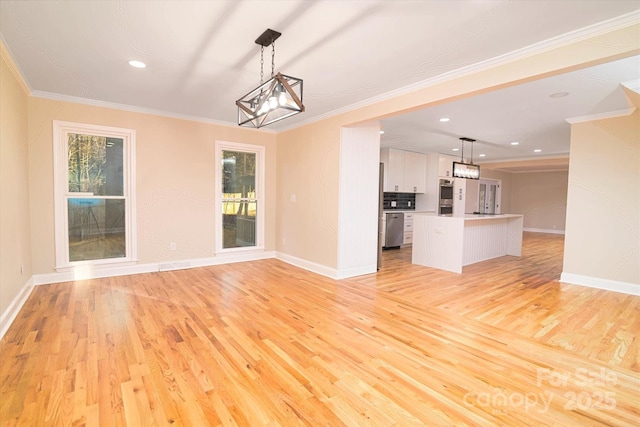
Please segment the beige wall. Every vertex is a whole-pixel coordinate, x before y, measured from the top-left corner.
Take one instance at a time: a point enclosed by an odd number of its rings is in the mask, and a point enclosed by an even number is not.
[[[21,78],[16,75],[13,63],[0,42],[0,319],[32,275],[31,262],[31,237],[29,211],[28,172],[27,95]],[[6,326],[0,323],[0,331]]]
[[[275,134],[247,129],[197,122],[39,98],[29,98],[30,180],[34,274],[53,273],[55,264],[54,233],[53,163],[52,121],[58,120],[134,129],[136,133],[136,177],[138,253],[139,263],[152,263],[176,260],[214,257],[214,147],[216,139],[266,146],[266,250],[275,250],[275,219],[276,153]],[[171,241],[176,243],[177,251],[169,251]]]
[[[337,268],[338,230],[339,167],[340,145],[340,126],[334,122],[321,122],[278,135],[278,158],[277,203],[278,207],[276,240],[278,251],[304,260],[332,268]],[[295,203],[291,198],[295,195]]]
[[[524,228],[554,231],[565,231],[567,195],[568,172],[553,172],[521,173],[513,174],[511,182],[511,212],[524,214]]]
[[[563,273],[630,283],[640,285],[640,112],[636,110],[634,114],[628,116],[573,124],[571,128],[570,166],[569,171],[567,217]]]

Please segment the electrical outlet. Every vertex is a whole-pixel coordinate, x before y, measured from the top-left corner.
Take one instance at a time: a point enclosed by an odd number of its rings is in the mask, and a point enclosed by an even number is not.
[[[175,251],[177,246],[176,247],[176,243],[175,242],[171,242],[170,245],[170,249],[171,251]]]

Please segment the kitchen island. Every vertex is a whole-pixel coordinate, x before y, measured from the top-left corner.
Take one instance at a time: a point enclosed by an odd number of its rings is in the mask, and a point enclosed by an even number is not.
[[[513,214],[488,215],[468,214],[457,216],[440,216],[434,213],[418,213],[414,214],[413,235],[412,263],[445,270],[461,274],[463,266],[506,255],[521,256],[522,249],[523,215]]]

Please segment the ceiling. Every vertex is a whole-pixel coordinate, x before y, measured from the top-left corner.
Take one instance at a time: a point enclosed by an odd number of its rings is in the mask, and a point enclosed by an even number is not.
[[[640,55],[620,60],[455,101],[388,119],[382,120],[383,133],[380,145],[419,152],[436,152],[461,156],[462,143],[458,138],[463,137],[475,139],[473,146],[474,163],[495,163],[495,167],[506,171],[559,170],[567,169],[570,137],[570,120],[630,111],[630,106],[621,83],[628,83],[640,79]],[[532,158],[539,160],[526,166],[510,160],[526,159]],[[464,158],[469,160],[472,148],[470,143],[464,143]],[[540,159],[551,159],[563,156],[563,161],[548,161],[545,166]],[[449,118],[448,122],[441,122],[440,118]]]
[[[613,19],[640,19],[640,3],[636,0],[571,0],[373,1],[286,1],[187,1],[0,1],[0,34],[35,96],[98,104],[221,123],[237,123],[235,100],[259,84],[260,75],[259,46],[253,42],[267,27],[283,33],[276,43],[276,71],[304,79],[304,101],[306,112],[269,126],[271,130],[279,131],[307,123],[476,64]],[[568,152],[568,117],[590,115],[628,107],[618,83],[640,79],[638,57],[502,90],[383,120],[382,144],[411,150],[449,152],[459,144],[459,135],[477,139],[474,150],[492,161],[531,157],[533,147],[544,150],[537,157],[564,155]],[[147,63],[144,69],[131,68],[127,61],[134,59]],[[270,48],[265,51],[265,74],[271,73]],[[550,94],[562,91],[570,92],[565,98],[549,98]],[[439,123],[439,117],[451,117],[449,123]],[[504,145],[516,141],[522,143],[517,147]]]

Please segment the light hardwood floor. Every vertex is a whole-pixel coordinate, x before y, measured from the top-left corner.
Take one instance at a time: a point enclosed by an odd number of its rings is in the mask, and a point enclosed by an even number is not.
[[[640,298],[560,283],[563,236],[525,233],[523,257],[505,257],[465,267],[462,275],[411,265],[409,249],[384,252],[384,268],[376,274],[336,281],[301,270],[274,259],[186,270],[37,286],[0,345],[0,425],[186,425],[348,425],[396,426],[505,425],[640,425]]]

